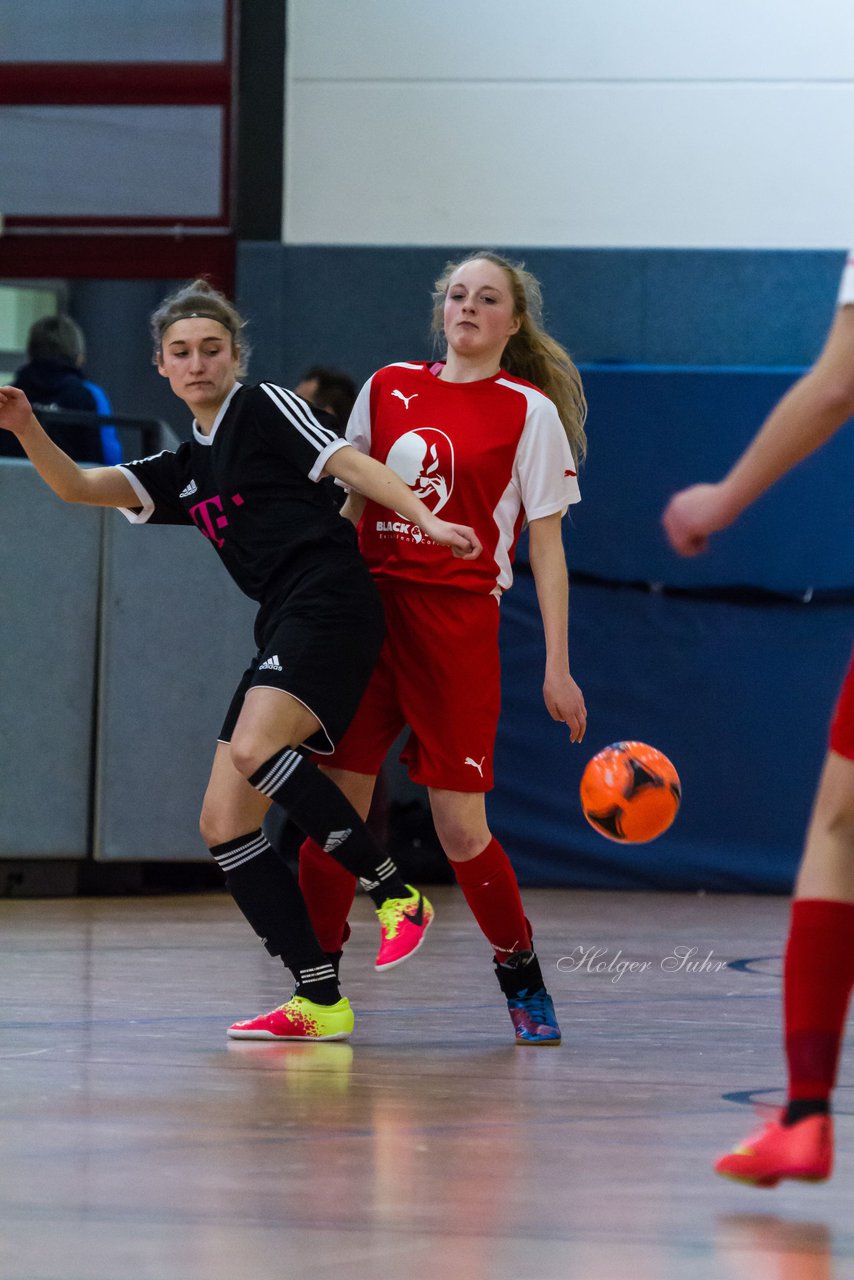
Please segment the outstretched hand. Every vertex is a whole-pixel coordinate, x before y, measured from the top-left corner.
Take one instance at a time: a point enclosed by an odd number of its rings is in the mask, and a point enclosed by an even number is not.
[[[708,550],[710,535],[727,527],[734,519],[733,514],[727,509],[720,484],[697,484],[676,493],[670,500],[662,516],[662,523],[669,541],[674,550],[684,556],[693,556]]]
[[[9,386],[0,387],[0,427],[9,431],[18,436],[24,430],[32,416],[32,408],[25,394],[17,388]]]
[[[424,532],[434,541],[451,549],[455,557],[463,559],[475,559],[481,554],[482,546],[474,530],[467,526],[446,522],[432,516],[422,527]]]

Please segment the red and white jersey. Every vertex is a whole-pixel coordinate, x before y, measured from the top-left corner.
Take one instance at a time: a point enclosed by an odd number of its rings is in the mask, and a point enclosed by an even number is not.
[[[473,526],[484,546],[477,560],[461,561],[402,517],[368,499],[359,528],[360,548],[373,574],[379,579],[452,586],[497,596],[512,584],[512,564],[523,523],[565,510],[580,498],[575,461],[554,403],[534,386],[501,370],[495,377],[468,383],[445,382],[435,375],[443,366],[421,362],[392,364],[381,369],[363,386],[348,423],[347,438],[352,445],[391,467],[433,512],[448,521]]]
[[[848,254],[846,264],[842,274],[837,302],[839,306],[850,305],[854,304],[854,248]]]

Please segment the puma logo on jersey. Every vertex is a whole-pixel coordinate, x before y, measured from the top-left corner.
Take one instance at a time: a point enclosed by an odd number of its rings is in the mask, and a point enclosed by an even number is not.
[[[417,398],[419,393],[414,393],[407,397],[400,390],[396,389],[391,392],[392,397],[396,397],[403,401],[407,410],[408,410],[409,404],[412,399]]]
[[[195,481],[191,480],[189,484],[180,492],[179,497],[182,498],[187,498],[193,495],[197,492],[197,486]]]
[[[565,477],[573,477],[577,476],[577,472],[571,469],[565,469],[564,474]]]
[[[478,772],[482,779],[483,777],[483,765],[485,761],[485,756],[478,762],[467,756],[463,764],[473,766]]]

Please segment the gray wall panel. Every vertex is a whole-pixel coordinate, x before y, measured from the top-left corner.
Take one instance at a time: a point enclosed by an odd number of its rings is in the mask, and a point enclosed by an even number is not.
[[[106,514],[102,627],[101,688],[97,752],[94,856],[100,860],[203,860],[208,857],[198,832],[198,816],[219,729],[233,690],[254,652],[252,626],[256,607],[231,582],[212,550],[193,529],[131,526],[117,513]]]
[[[96,660],[101,511],[68,507],[48,492],[28,462],[0,460],[0,750],[0,858],[83,858],[89,843],[90,765]]]

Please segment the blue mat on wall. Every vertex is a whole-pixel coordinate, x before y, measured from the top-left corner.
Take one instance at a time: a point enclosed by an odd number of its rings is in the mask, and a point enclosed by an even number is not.
[[[551,720],[542,702],[543,639],[532,579],[524,570],[502,603],[503,704],[496,759],[496,788],[488,800],[490,823],[510,853],[522,884],[593,888],[786,893],[791,886],[826,744],[827,725],[854,636],[854,605],[784,603],[754,605],[690,599],[623,587],[574,584],[571,596],[571,656],[573,672],[585,694],[590,722],[583,744],[570,744],[566,729]],[[610,742],[628,738],[646,741],[664,751],[677,765],[683,784],[683,804],[674,826],[655,842],[631,846],[608,841],[589,826],[579,808],[578,785],[586,759]]]
[[[793,369],[659,367],[636,365],[587,365],[581,369],[589,404],[589,459],[581,473],[582,501],[563,524],[568,561],[572,570],[609,581],[659,583],[690,589],[745,587],[791,595],[854,590],[854,521],[850,494],[854,467],[854,431],[845,427],[831,442],[768,493],[733,528],[717,536],[708,555],[685,561],[670,550],[660,526],[660,515],[670,494],[688,484],[722,477],[769,412],[802,371]],[[524,562],[528,552],[523,542],[519,558]]]

